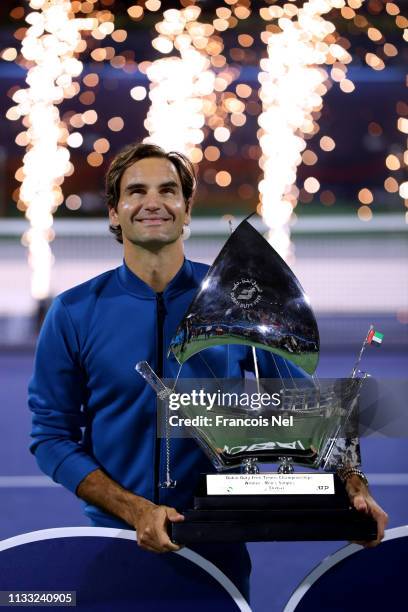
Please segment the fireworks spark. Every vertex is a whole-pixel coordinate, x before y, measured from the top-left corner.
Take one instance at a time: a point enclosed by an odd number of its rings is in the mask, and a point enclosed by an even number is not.
[[[31,294],[36,299],[43,299],[49,296],[51,272],[53,257],[49,242],[53,239],[53,213],[63,200],[61,185],[65,176],[73,172],[69,151],[65,146],[68,138],[68,130],[61,120],[57,106],[64,98],[72,97],[78,90],[73,81],[82,71],[82,63],[74,56],[81,43],[80,31],[95,28],[95,19],[76,19],[71,15],[71,2],[63,0],[31,0],[29,4],[33,11],[27,15],[26,20],[29,25],[22,43],[21,53],[31,64],[26,77],[27,88],[17,90],[12,98],[16,104],[10,111],[13,116],[22,117],[27,130],[20,134],[20,144],[27,146],[22,165],[15,177],[21,182],[20,199],[30,222],[30,229],[23,235],[23,243],[29,248],[29,263],[32,270],[31,283]]]
[[[259,120],[260,129],[258,133],[262,154],[260,165],[263,171],[263,178],[259,184],[260,199],[262,215],[269,229],[269,240],[285,260],[292,257],[290,237],[290,222],[293,210],[296,205],[299,191],[295,184],[297,168],[302,161],[302,152],[306,147],[306,139],[319,130],[312,114],[321,109],[323,96],[327,90],[325,84],[329,75],[323,66],[330,61],[337,61],[344,77],[347,71],[345,64],[352,60],[346,49],[337,44],[326,42],[336,27],[321,16],[334,8],[341,8],[345,4],[343,0],[310,0],[300,9],[293,5],[285,5],[285,9],[275,6],[268,9],[270,17],[278,19],[278,32],[264,32],[263,39],[267,46],[268,58],[260,60],[261,71],[259,78],[261,83],[260,96],[263,107]],[[314,194],[320,187],[316,178],[310,176],[305,183],[306,190]]]
[[[153,46],[162,53],[169,53],[176,48],[181,55],[155,60],[146,71],[151,84],[149,96],[152,102],[145,121],[145,127],[149,134],[145,141],[155,143],[167,150],[174,149],[184,153],[195,162],[201,161],[202,155],[200,144],[204,139],[205,108],[207,99],[213,93],[215,82],[215,75],[211,68],[210,61],[202,49],[206,44],[213,28],[207,24],[198,24],[197,19],[201,12],[198,7],[192,6],[182,10],[171,9],[163,13],[164,20],[155,26],[160,35],[153,40]]]
[[[245,105],[236,94],[226,90],[239,77],[239,69],[229,66],[223,53],[224,43],[218,33],[236,25],[237,19],[229,8],[221,7],[216,9],[216,16],[211,23],[198,22],[201,10],[197,5],[181,10],[172,9],[164,12],[164,20],[155,26],[159,34],[152,42],[154,48],[165,55],[178,50],[179,55],[156,60],[147,68],[147,75],[151,82],[150,92],[151,106],[144,125],[150,135],[144,141],[158,143],[165,148],[177,149],[188,155],[193,162],[198,163],[203,159],[201,144],[206,136],[204,126],[208,126],[217,142],[226,142],[230,137],[233,130],[245,124]],[[143,95],[134,87],[131,94],[137,100],[136,94]],[[223,180],[221,186],[227,186]]]

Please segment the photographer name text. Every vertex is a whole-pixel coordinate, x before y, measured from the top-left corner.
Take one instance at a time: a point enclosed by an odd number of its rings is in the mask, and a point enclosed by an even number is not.
[[[182,417],[177,414],[173,414],[169,416],[168,422],[171,427],[178,427],[182,426],[187,427],[264,427],[291,427],[294,425],[293,416],[286,417],[282,416],[272,416],[268,417],[264,416],[251,417],[249,416],[245,417],[216,415],[212,416],[206,415],[199,415],[192,417]]]

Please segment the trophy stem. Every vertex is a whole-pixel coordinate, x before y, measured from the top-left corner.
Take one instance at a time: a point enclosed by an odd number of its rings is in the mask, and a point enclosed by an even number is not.
[[[362,356],[367,345],[368,337],[370,333],[374,328],[375,327],[371,324],[364,340],[358,356],[354,366],[351,374],[351,378],[355,378],[357,376],[359,367],[362,357]]]
[[[257,463],[258,459],[256,458],[250,457],[252,458],[247,458],[243,460],[242,470],[244,474],[258,474],[259,472],[259,468]]]
[[[173,391],[166,387],[162,381],[157,375],[151,367],[146,361],[141,361],[136,364],[135,369],[145,380],[153,389],[156,393],[159,399],[162,400],[166,399]]]
[[[161,488],[175,488],[177,483],[176,481],[171,479],[170,472],[170,440],[169,423],[169,419],[168,408],[166,404],[165,428],[165,436],[166,458],[166,480],[158,485]]]
[[[135,369],[155,391],[159,399],[163,401],[171,395],[172,390],[165,386],[162,380],[157,375],[151,367],[146,361],[141,361],[136,364]],[[171,479],[170,472],[170,440],[169,423],[168,406],[166,403],[165,428],[166,463],[166,481],[159,483],[159,488],[172,488],[176,487],[176,481]]]
[[[293,458],[291,457],[290,457],[283,456],[279,457],[280,464],[277,471],[281,474],[290,474],[294,472],[293,462]]]
[[[257,392],[260,393],[259,376],[258,362],[257,358],[256,351],[255,347],[252,347],[252,353],[254,365],[254,370],[257,386]]]

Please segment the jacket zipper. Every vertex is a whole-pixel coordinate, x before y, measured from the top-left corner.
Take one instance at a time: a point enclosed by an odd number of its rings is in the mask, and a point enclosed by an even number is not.
[[[159,377],[162,378],[164,373],[163,356],[164,330],[164,321],[166,312],[163,297],[163,293],[160,292],[156,294],[157,321],[157,355],[156,372]],[[155,456],[154,475],[154,502],[159,504],[160,467],[161,459],[161,440],[158,436],[157,421],[156,422]]]

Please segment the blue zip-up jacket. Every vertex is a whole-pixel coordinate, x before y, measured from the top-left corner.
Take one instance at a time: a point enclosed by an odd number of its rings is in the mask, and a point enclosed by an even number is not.
[[[186,261],[162,294],[165,309],[161,359],[158,353],[158,295],[124,264],[63,293],[55,299],[47,315],[40,334],[35,358],[34,373],[29,386],[29,404],[33,417],[31,450],[35,455],[40,468],[54,480],[74,492],[82,480],[95,469],[101,468],[112,478],[128,490],[156,502],[182,509],[191,507],[195,486],[200,473],[214,472],[214,467],[192,439],[175,439],[171,441],[171,476],[178,482],[175,489],[161,489],[156,485],[165,478],[165,441],[156,437],[156,395],[135,370],[135,363],[145,359],[154,369],[162,362],[164,378],[174,378],[180,367],[173,356],[167,357],[169,343],[208,269],[207,265]],[[187,378],[240,377],[253,366],[250,351],[246,346],[229,346],[229,360],[226,345],[207,349],[189,359],[182,368],[181,375]],[[121,521],[88,504],[84,510],[96,525],[125,527]],[[278,376],[269,352],[258,351],[260,376]],[[297,369],[290,366],[296,377]]]

